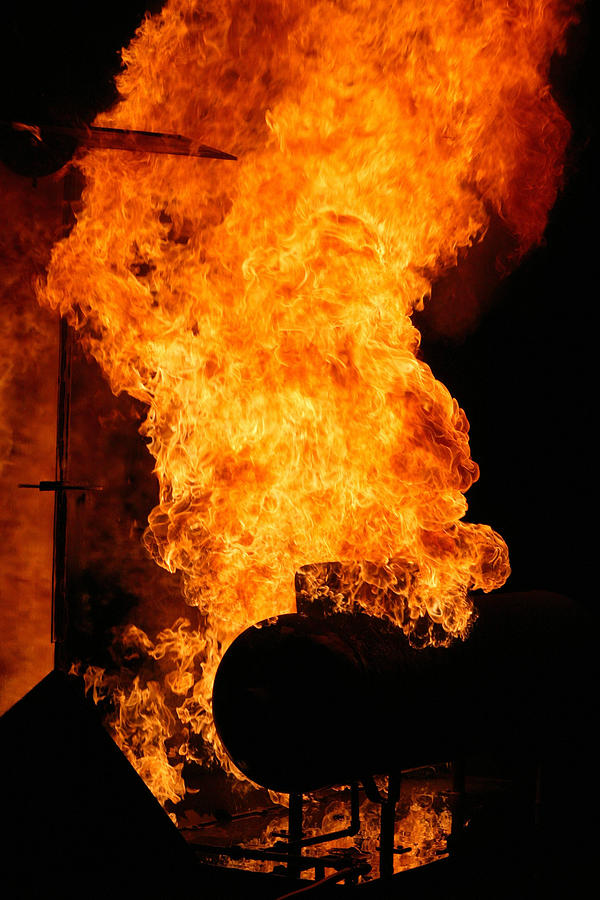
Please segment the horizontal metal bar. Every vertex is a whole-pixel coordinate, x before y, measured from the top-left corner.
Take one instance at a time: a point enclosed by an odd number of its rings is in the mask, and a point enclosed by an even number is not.
[[[36,489],[42,492],[53,492],[70,490],[85,491],[102,491],[104,487],[96,485],[82,485],[72,484],[56,480],[45,480],[38,483],[19,483],[18,488]]]
[[[179,134],[116,128],[101,127],[92,125],[54,124],[29,124],[17,122],[1,122],[0,125],[18,132],[28,132],[34,141],[43,144],[53,137],[63,137],[72,138],[80,145],[92,149],[108,149],[207,158],[227,160],[237,160],[236,156]]]

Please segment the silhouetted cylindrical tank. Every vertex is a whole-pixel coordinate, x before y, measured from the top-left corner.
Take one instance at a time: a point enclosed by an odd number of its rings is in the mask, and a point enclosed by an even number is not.
[[[302,613],[283,615],[249,628],[235,640],[224,655],[216,675],[213,696],[214,717],[219,736],[235,764],[254,782],[279,792],[308,791],[334,783],[343,784],[375,774],[451,760],[468,752],[538,754],[547,740],[563,740],[576,723],[578,690],[584,677],[582,645],[582,611],[566,597],[544,592],[484,596],[477,604],[478,618],[469,637],[445,647],[412,648],[403,632],[384,621],[364,614],[311,615]]]

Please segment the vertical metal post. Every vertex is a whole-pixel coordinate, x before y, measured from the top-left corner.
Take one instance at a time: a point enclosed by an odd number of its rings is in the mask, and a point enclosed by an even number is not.
[[[350,791],[351,821],[348,830],[349,834],[357,834],[360,829],[360,807],[359,786],[358,782],[353,782],[350,786]]]
[[[387,797],[381,804],[380,856],[380,878],[392,878],[394,871],[394,852],[396,807],[400,794],[401,777],[400,773],[391,773],[388,778],[388,786]]]
[[[303,795],[300,793],[291,793],[289,797],[288,820],[288,852],[290,856],[298,856],[301,852],[303,831],[302,827],[303,817]],[[288,871],[291,877],[299,877],[300,873],[300,868],[291,858],[288,862]]]

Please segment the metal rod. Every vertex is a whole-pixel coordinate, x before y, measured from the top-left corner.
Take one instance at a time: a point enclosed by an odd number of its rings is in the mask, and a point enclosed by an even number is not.
[[[381,793],[374,780],[373,776],[369,775],[362,779],[362,783],[367,797],[372,803],[381,804],[385,803],[385,798]]]
[[[231,859],[244,859],[285,863],[289,861],[290,855],[285,848],[281,850],[256,848],[246,848],[239,845],[230,846],[192,843],[190,845],[195,853],[206,856],[225,856]],[[296,855],[293,859],[294,863],[301,869],[308,869],[322,866],[339,870],[347,867],[347,859],[336,856],[306,856]],[[357,863],[357,867],[366,865],[362,863]]]
[[[67,503],[66,492],[61,488],[54,490],[53,557],[52,586],[52,641],[55,645],[54,656],[54,666],[59,669],[64,667],[63,648],[68,626],[67,593]],[[56,455],[55,481],[60,485],[67,481],[70,416],[72,344],[70,332],[66,320],[61,318],[59,322],[59,347]]]
[[[461,756],[452,762],[452,772],[454,799],[452,810],[452,814],[451,831],[447,845],[453,852],[457,852],[460,847],[460,840],[462,835],[465,818],[466,786],[466,769],[464,756]]]
[[[365,874],[370,870],[366,864],[362,866],[350,867],[338,871],[315,882],[280,896],[277,900],[290,900],[294,897],[314,891],[318,891],[322,885],[330,883],[336,883],[343,880],[348,884],[348,879],[357,877],[360,874]]]
[[[289,794],[288,823],[288,845],[290,854],[290,858],[288,862],[288,869],[290,876],[297,877],[299,873],[297,862],[293,861],[293,856],[300,856],[302,844],[303,798],[301,793],[294,793]]]
[[[395,822],[396,805],[400,795],[401,775],[397,773],[391,773],[388,777],[388,786],[387,797],[381,805],[380,857],[380,878],[392,878],[394,871],[394,856]]]
[[[75,484],[71,484],[59,481],[51,481],[43,480],[37,483],[19,483],[18,488],[36,489],[42,492],[64,491],[73,490],[85,492],[86,491],[102,491],[104,487],[97,485]]]

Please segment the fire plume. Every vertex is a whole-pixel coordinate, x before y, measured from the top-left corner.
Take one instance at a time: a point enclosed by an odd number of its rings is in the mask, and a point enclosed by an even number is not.
[[[171,655],[179,721],[211,739],[210,691],[219,656],[236,634],[255,621],[293,609],[293,574],[306,563],[334,560],[359,568],[364,582],[390,586],[376,611],[401,623],[408,633],[424,618],[451,636],[465,635],[471,614],[467,591],[501,587],[509,573],[507,545],[489,526],[465,522],[465,493],[479,475],[470,455],[467,416],[419,355],[419,334],[410,316],[426,302],[434,279],[454,264],[459,253],[483,238],[492,214],[504,220],[522,253],[540,240],[560,181],[569,127],[548,88],[549,59],[561,46],[574,9],[562,0],[437,0],[428,4],[375,0],[256,0],[249,2],[170,0],[161,13],[145,21],[123,55],[124,69],[117,82],[122,102],[96,120],[97,126],[173,132],[232,152],[237,163],[93,150],[78,160],[86,181],[83,208],[70,237],[56,245],[41,299],[67,316],[117,392],[126,391],[148,406],[142,432],[156,461],[160,501],[150,516],[145,543],[159,566],[184,574],[185,599],[205,616],[206,628],[198,637],[179,622],[164,640],[148,643],[153,656]],[[202,678],[195,673],[190,641],[204,656]],[[165,737],[174,733],[170,717],[164,714]]]

